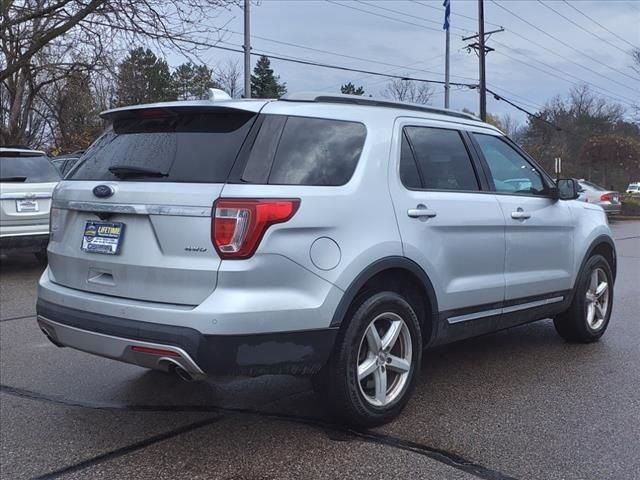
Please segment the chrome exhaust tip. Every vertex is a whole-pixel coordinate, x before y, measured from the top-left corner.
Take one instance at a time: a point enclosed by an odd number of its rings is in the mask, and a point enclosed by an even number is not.
[[[186,382],[193,382],[197,379],[190,373],[184,369],[184,367],[174,360],[169,358],[164,358],[159,361],[160,364],[166,364],[167,372],[174,374],[182,380]]]

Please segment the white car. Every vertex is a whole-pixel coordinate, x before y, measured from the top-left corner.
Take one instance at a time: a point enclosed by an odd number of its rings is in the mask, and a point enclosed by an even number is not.
[[[60,174],[50,161],[44,152],[22,148],[12,148],[0,147],[0,250],[3,254],[17,250],[33,251],[39,260],[46,261],[46,250],[49,238],[49,214],[51,206],[52,191],[60,179]]]
[[[630,183],[626,189],[626,193],[631,194],[631,196],[640,196],[640,182],[635,182],[637,183]]]

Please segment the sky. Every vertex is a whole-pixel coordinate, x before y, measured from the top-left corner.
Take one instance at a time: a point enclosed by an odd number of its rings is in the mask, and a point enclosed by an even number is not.
[[[555,95],[566,95],[572,86],[585,82],[597,93],[626,107],[640,102],[640,74],[632,70],[630,52],[633,46],[640,48],[640,0],[557,1],[485,0],[485,31],[504,27],[505,31],[491,35],[487,45],[495,49],[487,55],[487,80],[489,88],[530,111],[538,110]],[[251,3],[252,50],[328,64],[431,80],[444,80],[445,33],[442,27],[444,16],[442,0],[262,0]],[[389,80],[382,77],[303,65],[272,59],[272,67],[291,92],[306,91],[339,92],[342,84],[349,82],[363,86],[367,94],[379,97]],[[478,1],[451,0],[451,82],[478,83],[478,62],[476,54],[467,52],[462,36],[477,34]],[[220,13],[213,28],[224,26],[219,45],[235,49],[242,44],[243,10],[233,7]],[[479,92],[465,87],[451,87],[451,108],[478,111]],[[200,56],[210,67],[230,59],[242,65],[242,54],[210,48]],[[487,111],[500,115],[508,113],[522,123],[527,115],[488,95]],[[444,92],[442,85],[434,85],[433,106],[443,106]],[[167,58],[173,67],[185,60],[173,54]],[[258,57],[252,57],[253,66]]]

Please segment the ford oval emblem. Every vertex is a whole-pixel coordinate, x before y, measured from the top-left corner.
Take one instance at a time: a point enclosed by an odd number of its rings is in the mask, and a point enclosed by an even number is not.
[[[113,188],[111,186],[107,185],[97,185],[97,186],[93,188],[93,194],[97,197],[102,198],[106,198],[112,196],[115,192]]]

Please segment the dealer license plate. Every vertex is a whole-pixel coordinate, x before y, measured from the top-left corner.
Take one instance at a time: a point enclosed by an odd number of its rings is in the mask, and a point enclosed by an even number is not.
[[[16,200],[16,210],[18,213],[37,212],[39,211],[39,208],[37,200],[25,199]]]
[[[87,252],[113,255],[117,255],[120,251],[125,224],[120,222],[111,222],[87,221],[85,225],[82,242],[82,250]]]

